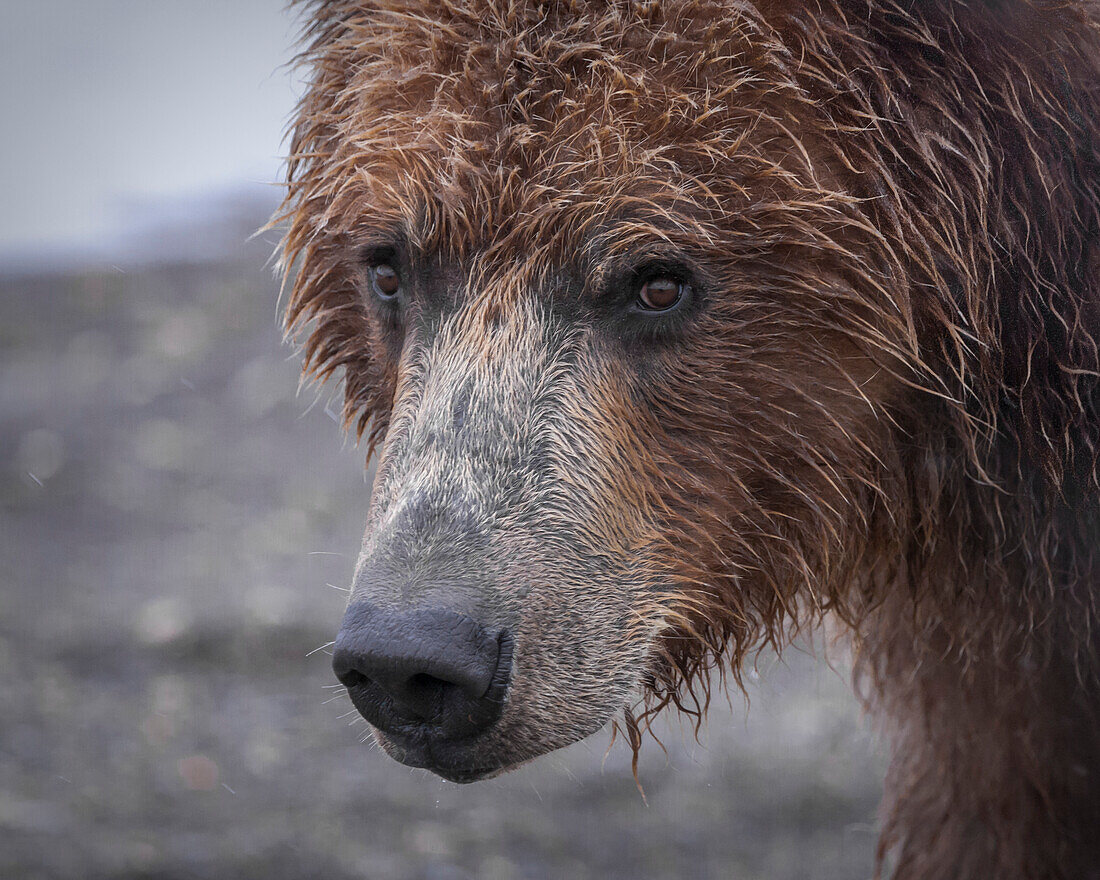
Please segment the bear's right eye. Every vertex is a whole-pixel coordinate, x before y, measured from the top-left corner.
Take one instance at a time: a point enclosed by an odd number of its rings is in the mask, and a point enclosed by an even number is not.
[[[390,263],[381,262],[368,266],[371,290],[380,300],[391,301],[396,297],[400,289],[400,277],[396,269]]]

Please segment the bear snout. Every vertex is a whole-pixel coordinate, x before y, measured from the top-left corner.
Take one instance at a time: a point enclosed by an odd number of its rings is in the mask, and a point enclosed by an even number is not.
[[[394,612],[368,602],[356,602],[348,608],[334,646],[333,669],[339,681],[345,685],[357,710],[374,726],[407,742],[428,745],[468,739],[490,728],[501,716],[512,668],[513,639],[506,629],[487,627],[467,615],[443,607]]]

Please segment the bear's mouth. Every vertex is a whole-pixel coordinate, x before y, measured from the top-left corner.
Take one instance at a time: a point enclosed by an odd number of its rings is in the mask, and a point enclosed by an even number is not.
[[[411,767],[428,770],[448,781],[461,784],[479,781],[499,775],[519,765],[503,761],[487,762],[483,747],[471,741],[453,741],[422,734],[407,734],[381,731],[375,728],[375,736],[384,751],[397,761]]]

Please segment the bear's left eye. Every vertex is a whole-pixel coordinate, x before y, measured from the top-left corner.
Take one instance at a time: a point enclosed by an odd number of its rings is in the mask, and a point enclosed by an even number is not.
[[[659,275],[650,278],[642,283],[637,292],[637,300],[641,308],[648,311],[667,311],[673,308],[685,297],[689,290],[688,286],[684,283],[666,275]]]

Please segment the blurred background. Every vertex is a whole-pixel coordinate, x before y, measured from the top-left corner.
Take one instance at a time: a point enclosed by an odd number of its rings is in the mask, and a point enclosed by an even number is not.
[[[745,695],[717,701],[699,743],[671,717],[658,727],[666,750],[647,742],[640,769],[645,801],[631,776],[629,750],[606,731],[500,779],[461,788],[381,756],[334,683],[326,650],[340,619],[369,497],[362,456],[335,425],[333,389],[298,389],[298,361],[281,339],[271,258],[278,234],[253,235],[277,204],[283,133],[301,78],[287,67],[298,26],[279,0],[0,0],[0,320],[0,878],[368,878],[707,878],[833,880],[870,877],[882,762],[849,690],[843,654],[762,656]]]

